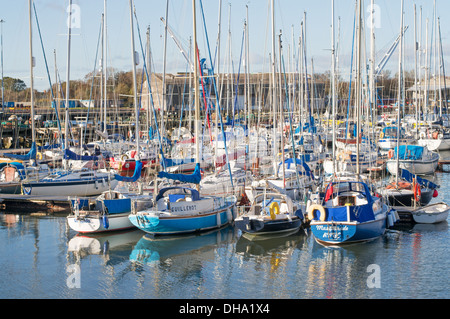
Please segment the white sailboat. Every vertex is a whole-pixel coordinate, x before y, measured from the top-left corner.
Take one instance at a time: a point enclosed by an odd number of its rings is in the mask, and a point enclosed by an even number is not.
[[[107,190],[115,188],[118,182],[115,179],[108,171],[102,170],[98,170],[84,169],[75,171],[68,168],[68,160],[73,154],[68,150],[69,146],[69,114],[70,72],[71,24],[71,18],[68,19],[67,65],[65,107],[65,141],[64,145],[65,151],[65,155],[63,160],[64,168],[53,172],[49,175],[39,180],[31,180],[28,178],[23,181],[22,186],[23,193],[27,195],[52,195],[57,194],[63,196],[87,196],[98,195]],[[69,0],[69,12],[71,13],[72,5],[72,1]],[[83,156],[74,155],[79,160],[83,160]]]
[[[236,196],[220,197],[222,196],[200,196],[199,187],[196,190],[188,187],[168,187],[160,190],[155,199],[155,205],[151,208],[145,210],[135,211],[129,215],[129,219],[135,226],[144,231],[153,235],[165,235],[189,233],[203,231],[211,229],[219,228],[232,222],[234,218],[234,213],[236,202]],[[195,93],[195,147],[196,164],[194,173],[189,175],[179,174],[172,174],[165,172],[160,172],[159,177],[174,179],[190,183],[199,184],[201,179],[200,168],[200,123],[199,119],[200,113],[198,62],[196,58],[194,71]],[[198,52],[196,26],[196,0],[192,0],[193,12],[193,24],[194,34],[193,41],[196,53]],[[130,0],[130,6],[132,6],[132,0]]]

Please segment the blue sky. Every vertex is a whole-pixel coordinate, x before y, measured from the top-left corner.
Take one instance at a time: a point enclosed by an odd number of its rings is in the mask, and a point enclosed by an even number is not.
[[[288,62],[288,50],[291,46],[293,31],[296,50],[303,14],[306,10],[308,64],[313,58],[315,72],[322,72],[330,68],[331,26],[331,0],[275,0],[276,31],[282,30],[284,58]],[[221,70],[226,69],[229,9],[231,13],[230,22],[233,61],[236,72],[239,63],[242,35],[247,5],[249,14],[250,70],[256,72],[269,70],[268,56],[271,51],[269,0],[222,0]],[[4,75],[23,79],[29,85],[29,79],[28,0],[0,0],[0,19],[6,20],[3,25]],[[73,28],[71,59],[71,79],[79,79],[93,70],[104,0],[72,0],[79,9],[79,28]],[[36,8],[51,76],[53,82],[55,65],[53,53],[56,49],[56,62],[62,80],[66,79],[67,29],[66,25],[68,0],[35,0]],[[107,64],[119,70],[131,70],[129,0],[107,0],[108,59]],[[147,25],[151,30],[151,44],[156,72],[162,72],[164,28],[160,18],[165,17],[166,0],[134,0],[141,36],[144,42]],[[376,34],[377,63],[398,35],[400,24],[400,0],[375,0],[379,13]],[[344,77],[348,73],[355,0],[335,0],[336,34],[338,17],[341,21],[340,32],[340,66]],[[169,24],[187,50],[192,30],[192,0],[169,0]],[[422,5],[423,27],[423,39],[425,39],[425,19],[430,19],[430,33],[433,17],[433,0],[405,0],[405,24],[410,26],[406,38],[406,68],[412,68],[414,62],[412,55],[414,29],[413,4],[417,4],[417,11]],[[33,12],[33,52],[36,59],[35,76],[35,87],[40,90],[47,89],[49,85]],[[211,50],[215,51],[218,27],[219,0],[202,0]],[[172,38],[167,40],[167,72],[175,73],[185,71],[186,63]],[[444,13],[450,12],[450,0],[437,0],[438,17],[442,12],[441,23],[444,53],[450,52],[449,40],[450,20]],[[199,1],[197,1],[197,27],[200,52],[207,58],[205,36]],[[397,59],[394,55],[387,67],[396,70]],[[135,28],[136,50],[140,52],[137,32]],[[366,16],[371,2],[366,0],[364,6]]]

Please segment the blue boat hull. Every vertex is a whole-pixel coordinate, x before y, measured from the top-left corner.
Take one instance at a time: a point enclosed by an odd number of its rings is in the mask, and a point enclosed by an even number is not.
[[[383,235],[386,229],[386,218],[385,218],[375,220],[361,223],[357,222],[313,222],[310,224],[311,230],[317,241],[322,244],[329,245],[334,245],[369,241],[377,238]]]
[[[233,208],[229,208],[218,211],[220,212],[215,212],[193,216],[161,217],[149,215],[141,215],[133,214],[129,215],[130,222],[140,229],[148,233],[155,235],[166,235],[188,233],[197,232],[221,227],[231,222],[227,210]]]

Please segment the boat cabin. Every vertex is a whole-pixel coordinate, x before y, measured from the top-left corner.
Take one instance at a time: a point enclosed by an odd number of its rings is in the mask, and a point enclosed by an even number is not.
[[[324,206],[327,207],[352,206],[359,206],[368,204],[373,201],[368,188],[367,185],[361,182],[354,182],[344,181],[342,182],[334,182],[329,184],[326,189],[324,201]]]

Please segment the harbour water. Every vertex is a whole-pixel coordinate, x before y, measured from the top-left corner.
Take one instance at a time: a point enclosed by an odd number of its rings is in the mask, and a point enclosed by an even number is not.
[[[268,299],[397,299],[445,299],[449,297],[450,278],[448,268],[450,260],[450,235],[448,221],[433,225],[406,224],[388,230],[384,236],[372,242],[336,248],[328,248],[316,243],[312,235],[304,230],[288,236],[256,241],[248,240],[232,227],[204,234],[169,238],[150,238],[139,230],[92,236],[80,236],[68,227],[65,214],[36,215],[25,212],[18,213],[0,213],[0,299],[32,299],[36,298],[53,299],[111,299]],[[433,201],[443,201],[450,204],[450,181],[447,173],[436,173],[436,182],[440,185],[439,196]]]

